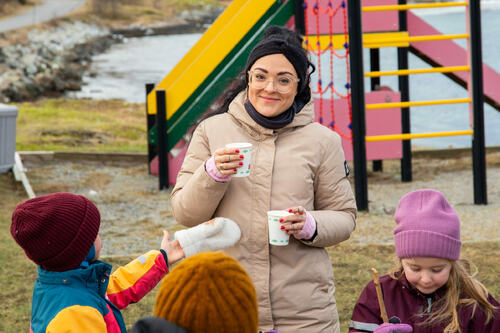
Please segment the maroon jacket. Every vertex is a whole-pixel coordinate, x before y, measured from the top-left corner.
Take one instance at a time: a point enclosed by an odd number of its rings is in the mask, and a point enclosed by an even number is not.
[[[387,314],[389,318],[396,316],[400,319],[402,323],[412,325],[414,333],[442,333],[446,325],[432,326],[418,325],[426,319],[420,314],[426,311],[430,311],[434,303],[443,293],[442,289],[438,290],[432,295],[425,295],[409,284],[405,277],[399,280],[395,280],[388,275],[385,275],[379,278]],[[352,314],[349,332],[373,332],[378,325],[382,324],[382,321],[374,283],[371,281],[364,289],[356,304]],[[478,306],[472,318],[472,307],[460,307],[458,311],[460,326],[463,333],[496,333],[500,332],[500,310],[496,310],[496,316],[485,326],[486,313]],[[489,296],[488,299],[495,307],[500,305],[493,297]]]

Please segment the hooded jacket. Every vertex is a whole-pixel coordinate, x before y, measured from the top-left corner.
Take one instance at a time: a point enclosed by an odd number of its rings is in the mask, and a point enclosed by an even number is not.
[[[356,206],[353,193],[346,175],[345,160],[339,135],[314,121],[314,105],[310,101],[295,117],[292,123],[279,130],[267,129],[257,124],[248,114],[243,106],[246,96],[245,90],[231,102],[228,112],[208,118],[199,124],[194,133],[172,195],[171,201],[173,214],[177,221],[190,227],[216,216],[228,217],[238,223],[242,233],[240,242],[225,251],[236,258],[250,274],[258,295],[259,311],[259,330],[268,331],[274,328],[282,333],[293,332],[339,332],[337,311],[335,302],[332,264],[325,248],[348,239],[355,226]],[[291,235],[289,246],[270,246],[268,239],[267,211],[285,209],[301,204],[314,218],[317,225],[317,236],[311,241],[298,240]],[[217,149],[231,142],[249,142],[253,144],[249,177],[233,178],[228,182],[217,182],[208,175],[204,165]]]
[[[120,311],[130,304],[138,301],[146,294],[155,287],[160,280],[168,271],[165,259],[161,252],[152,250],[141,256],[125,266],[119,268],[111,275],[111,265],[100,261],[95,261],[87,267],[62,272],[48,271],[38,267],[38,278],[35,283],[33,294],[30,333],[39,333],[44,332],[53,333],[62,332],[69,333],[74,332],[85,333],[89,332],[98,333],[115,333],[126,332],[125,324]]]
[[[442,333],[446,325],[437,325],[431,326],[422,324],[426,318],[424,313],[429,313],[438,299],[444,295],[444,287],[439,289],[431,295],[424,295],[411,285],[403,275],[400,280],[396,280],[387,275],[380,277],[380,284],[388,318],[398,317],[402,323],[412,325],[414,333]],[[372,280],[364,289],[356,304],[352,315],[349,332],[373,332],[378,325],[382,324],[382,320],[380,316],[380,309],[374,284]],[[462,306],[458,308],[459,323],[463,333],[489,333],[500,332],[500,314],[496,311],[496,316],[485,326],[486,313],[478,306],[474,314],[471,306],[467,307]],[[499,304],[493,297],[489,296],[488,299],[493,305],[498,306]]]
[[[129,332],[130,333],[189,333],[181,327],[162,318],[152,316],[148,316],[142,318],[137,321]]]

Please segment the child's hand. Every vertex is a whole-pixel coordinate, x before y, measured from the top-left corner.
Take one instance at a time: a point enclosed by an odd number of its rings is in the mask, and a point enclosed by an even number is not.
[[[185,256],[184,252],[178,240],[169,241],[169,235],[168,231],[164,230],[163,229],[164,235],[164,236],[161,243],[161,249],[162,249],[167,253],[168,263],[169,266],[180,260],[184,258]]]
[[[375,329],[374,333],[409,333],[413,332],[413,330],[411,326],[406,324],[399,324],[385,323],[381,325],[380,325]]]

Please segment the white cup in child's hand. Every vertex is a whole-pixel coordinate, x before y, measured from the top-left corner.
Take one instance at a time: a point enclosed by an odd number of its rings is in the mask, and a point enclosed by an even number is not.
[[[288,245],[290,235],[285,232],[285,230],[281,229],[281,226],[285,226],[291,223],[281,223],[280,219],[293,214],[287,211],[283,210],[276,210],[267,212],[268,218],[269,240],[269,244],[279,246],[284,246]]]
[[[249,176],[250,172],[250,166],[252,146],[254,146],[250,143],[244,142],[239,142],[237,143],[230,143],[226,145],[226,148],[229,148],[238,149],[240,154],[243,155],[243,165],[235,170],[237,170],[237,172],[231,176],[234,177],[245,177]]]

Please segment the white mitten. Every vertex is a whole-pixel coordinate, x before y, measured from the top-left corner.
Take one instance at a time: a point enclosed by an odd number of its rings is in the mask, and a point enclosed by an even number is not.
[[[241,231],[237,224],[233,221],[227,218],[217,217],[212,225],[209,221],[188,229],[181,230],[176,232],[174,237],[178,240],[184,252],[186,258],[203,251],[214,251],[234,245],[241,238]]]

